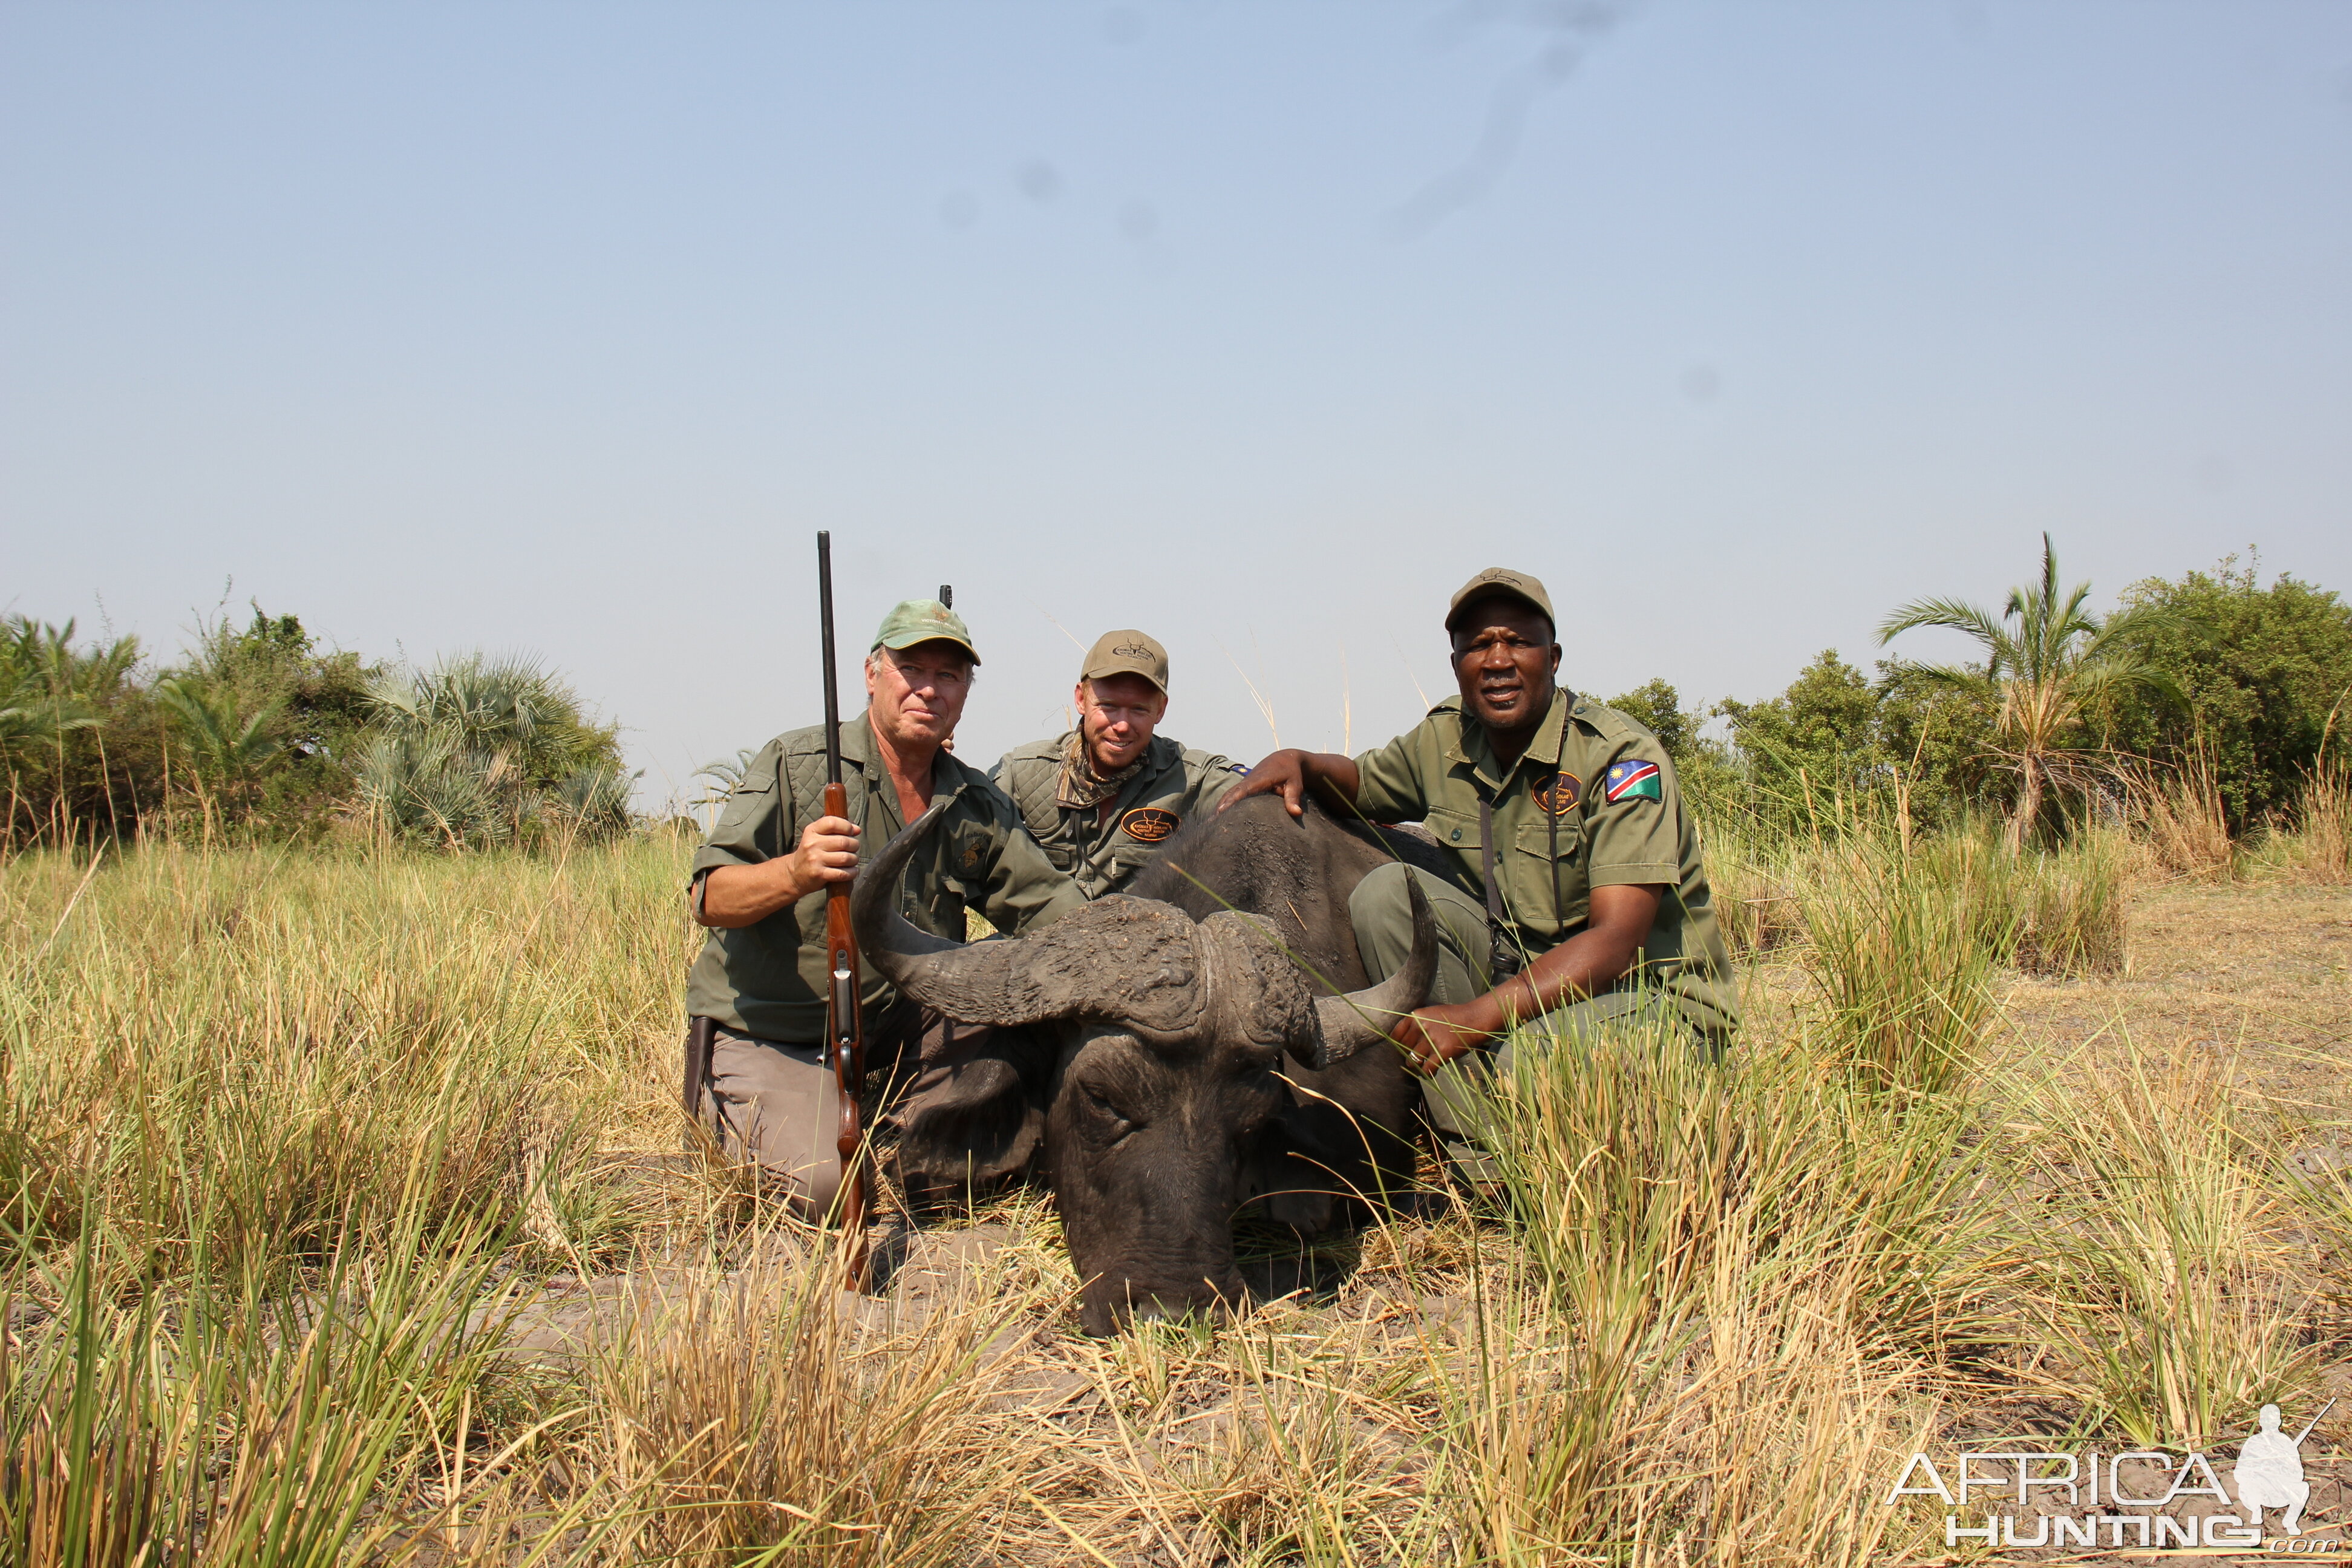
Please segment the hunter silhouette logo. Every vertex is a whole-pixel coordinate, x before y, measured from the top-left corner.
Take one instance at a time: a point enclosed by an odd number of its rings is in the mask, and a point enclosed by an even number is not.
[[[2281,1413],[2277,1405],[2263,1405],[2259,1413],[2260,1428],[2242,1443],[2231,1479],[2249,1524],[2259,1528],[2263,1508],[2284,1509],[2279,1524],[2291,1537],[2302,1534],[2298,1520],[2309,1500],[2310,1488],[2303,1474],[2299,1447],[2321,1417],[2315,1416],[2292,1439],[2285,1438],[2279,1431]],[[2320,1416],[2336,1402],[2331,1400]]]
[[[1124,658],[1152,658],[1152,650],[1138,645],[1125,645],[1113,647],[1110,651],[1116,656]]]
[[[1946,1504],[1945,1545],[1981,1542],[1986,1548],[2074,1547],[2124,1551],[2176,1548],[2264,1550],[2263,1511],[2275,1509],[2284,1538],[2269,1542],[2268,1552],[2343,1554],[2350,1542],[2303,1540],[2302,1517],[2312,1494],[2303,1468],[2301,1446],[2336,1402],[2332,1399],[2291,1438],[2281,1431],[2281,1407],[2262,1405],[2257,1428],[2242,1441],[2225,1489],[2207,1454],[2145,1449],[2114,1454],[2030,1450],[1969,1451],[1947,1459],[1943,1471],[1927,1453],[1913,1453],[1885,1500],[1889,1507],[1910,1496],[1933,1496]],[[2021,1511],[1998,1514],[1985,1504],[2006,1501]]]

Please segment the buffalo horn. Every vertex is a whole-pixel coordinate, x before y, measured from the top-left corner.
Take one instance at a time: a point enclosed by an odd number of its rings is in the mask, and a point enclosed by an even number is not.
[[[1404,965],[1388,979],[1361,991],[1316,999],[1316,1036],[1307,1066],[1320,1069],[1349,1057],[1366,1047],[1387,1039],[1397,1019],[1426,1003],[1435,978],[1438,947],[1433,912],[1416,876],[1406,875],[1412,926],[1412,944]]]
[[[1161,1033],[1182,1031],[1196,1022],[1204,1002],[1194,925],[1190,917],[1165,903],[1119,897],[1106,897],[1024,938],[965,944],[923,932],[899,914],[898,897],[908,861],[944,808],[944,800],[916,819],[857,872],[852,893],[853,920],[866,963],[908,997],[961,1023],[1012,1026],[1056,1018],[1125,1022]]]
[[[961,952],[963,945],[918,930],[898,912],[897,896],[915,847],[943,811],[948,800],[944,795],[886,845],[877,858],[857,871],[852,889],[852,919],[865,960],[894,984],[915,994],[922,978],[944,958]]]

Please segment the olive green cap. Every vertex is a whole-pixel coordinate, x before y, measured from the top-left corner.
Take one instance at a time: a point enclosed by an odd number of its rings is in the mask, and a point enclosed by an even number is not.
[[[964,621],[948,606],[935,599],[920,598],[902,601],[885,615],[871,648],[900,650],[931,640],[946,640],[965,647],[975,666],[981,662]]]
[[[1444,626],[1449,632],[1456,628],[1456,622],[1464,607],[1478,599],[1497,595],[1517,598],[1538,609],[1557,629],[1557,619],[1548,593],[1541,582],[1532,575],[1500,568],[1488,568],[1477,574],[1453,595]]]
[[[1139,675],[1167,695],[1170,660],[1163,647],[1146,634],[1131,628],[1107,632],[1087,653],[1080,678],[1088,681],[1125,674]]]

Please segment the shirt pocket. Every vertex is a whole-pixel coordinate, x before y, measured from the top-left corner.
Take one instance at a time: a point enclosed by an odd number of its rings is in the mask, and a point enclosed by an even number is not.
[[[967,889],[977,889],[985,886],[988,874],[994,862],[994,844],[985,830],[977,826],[958,827],[948,839],[940,866],[943,876]]]
[[[1425,815],[1424,825],[1444,848],[1470,855],[1475,860],[1482,846],[1480,817],[1475,810],[1466,813],[1444,808],[1433,808]]]
[[[1508,872],[1497,872],[1507,879],[1507,891],[1524,926],[1548,934],[1552,942],[1562,940],[1586,920],[1589,901],[1588,878],[1584,861],[1585,837],[1581,817],[1573,816],[1559,818],[1556,827],[1540,818],[1517,826]]]
[[[1552,857],[1555,842],[1558,848],[1558,858],[1565,864],[1580,858],[1584,840],[1583,824],[1580,816],[1564,816],[1558,820],[1557,828],[1540,819],[1523,824],[1517,830],[1517,847],[1519,850],[1547,859]]]

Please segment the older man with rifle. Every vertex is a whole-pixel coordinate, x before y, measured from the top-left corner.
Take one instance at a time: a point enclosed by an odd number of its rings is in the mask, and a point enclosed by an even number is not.
[[[949,804],[908,871],[901,910],[919,929],[961,942],[969,906],[1004,931],[1025,931],[1085,905],[1081,892],[1024,833],[1013,803],[948,749],[980,661],[964,622],[944,602],[904,601],[885,617],[864,665],[866,710],[838,728],[841,810],[826,811],[828,725],[812,726],[776,737],[753,759],[692,864],[689,899],[695,920],[712,931],[688,976],[687,1104],[727,1150],[768,1170],[796,1209],[814,1219],[833,1209],[856,1129],[854,1101],[845,1122],[841,1079],[856,1080],[828,1055],[828,1000],[838,942],[827,942],[826,895],[848,885],[859,862],[943,796]],[[864,1068],[898,1088],[923,1068],[934,1077],[954,1072],[961,1030],[868,976],[858,987],[857,1017],[835,1026],[863,1028]]]

